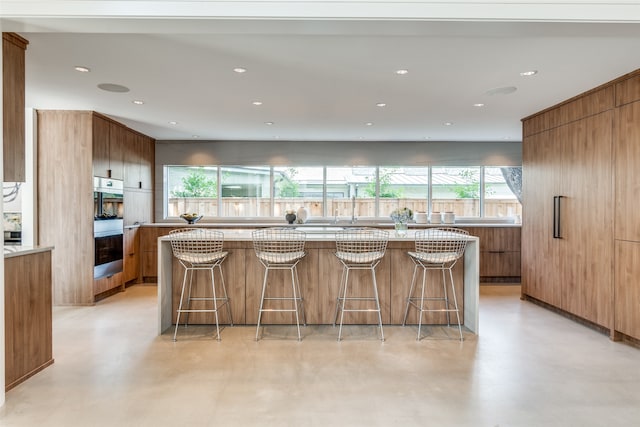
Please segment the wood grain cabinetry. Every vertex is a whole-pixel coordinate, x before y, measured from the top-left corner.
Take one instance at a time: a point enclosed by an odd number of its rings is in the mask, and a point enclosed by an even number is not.
[[[142,280],[146,282],[151,281],[155,282],[157,280],[158,264],[158,254],[157,239],[162,236],[168,235],[172,228],[168,227],[140,227],[140,240],[141,256],[140,260],[141,264],[141,268]]]
[[[521,273],[521,231],[520,227],[463,227],[471,235],[479,237],[480,245],[480,275],[481,281],[490,281],[494,280],[507,281],[520,281]]]
[[[52,342],[52,300],[51,283],[52,277],[51,250],[47,251],[9,257],[5,257],[5,283],[4,288],[5,310],[4,324],[5,332],[5,389],[9,390],[30,377],[53,363]]]
[[[89,305],[94,303],[97,294],[122,287],[123,274],[115,275],[107,279],[93,280],[94,249],[93,228],[94,211],[93,200],[93,176],[109,176],[120,179],[124,177],[123,155],[125,141],[131,130],[107,117],[91,111],[50,111],[40,110],[38,114],[38,186],[37,193],[39,210],[38,223],[40,245],[55,246],[54,259],[54,303],[58,305]],[[125,191],[125,221],[127,225],[151,220],[152,206],[152,190],[146,190],[142,196]]]
[[[611,181],[612,137],[613,111],[606,111],[524,139],[523,145],[523,199],[526,210],[523,227],[523,257],[526,261],[523,292],[596,324],[607,328],[611,327],[612,268],[613,256],[612,223],[613,217],[611,209],[612,195]]]
[[[3,106],[2,110],[3,118],[3,160],[4,182],[25,182],[25,51],[29,42],[15,33],[2,33],[2,44]]]
[[[133,132],[129,132],[126,137],[127,143],[125,147],[124,157],[125,161],[125,172],[124,187],[134,189],[151,190],[153,177],[152,174],[154,159],[154,140],[144,135]]]
[[[140,282],[140,261],[139,227],[129,227],[124,229],[123,274],[123,283],[136,282]]]

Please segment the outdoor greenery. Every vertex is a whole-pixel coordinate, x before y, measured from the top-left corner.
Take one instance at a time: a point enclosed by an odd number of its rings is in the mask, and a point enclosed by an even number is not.
[[[383,171],[381,167],[379,175],[380,198],[403,198],[403,192],[401,188],[392,188],[391,181],[391,176],[395,170],[388,169],[384,170]],[[375,176],[367,179],[368,182],[364,190],[367,196],[372,198],[376,198],[376,193]]]
[[[278,197],[297,197],[300,195],[299,184],[294,180],[298,172],[295,168],[290,168],[284,171],[276,177],[274,177],[274,181],[275,193]]]
[[[464,169],[459,172],[458,175],[470,183],[468,184],[457,184],[452,186],[453,191],[458,199],[478,199],[480,195],[479,192],[479,179],[475,170]]]
[[[188,176],[182,178],[182,190],[176,190],[172,191],[172,197],[202,197],[213,198],[217,197],[217,180],[206,175],[203,169],[192,170]]]

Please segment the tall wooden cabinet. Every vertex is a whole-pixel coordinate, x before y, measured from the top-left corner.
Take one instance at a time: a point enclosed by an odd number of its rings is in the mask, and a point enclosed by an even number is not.
[[[130,277],[119,273],[111,278],[93,281],[94,252],[93,225],[94,214],[93,197],[93,175],[123,179],[127,171],[124,161],[129,135],[141,135],[103,115],[88,111],[38,111],[38,227],[39,231],[38,244],[55,247],[53,254],[54,287],[53,302],[58,305],[86,305],[93,304],[97,295],[122,286],[123,276]],[[125,214],[125,224],[143,220],[150,221],[152,209],[152,190],[147,190],[141,195],[128,193],[125,187]],[[134,266],[135,256],[127,261],[128,273],[138,275],[139,267]],[[125,244],[130,253],[138,246],[128,240]],[[145,136],[148,144],[153,144],[153,140]],[[146,162],[153,165],[153,159],[146,158]]]
[[[640,178],[636,172],[640,164],[640,74],[639,70],[523,120],[523,172],[522,291],[524,296],[542,301],[609,331],[614,339],[621,333],[640,340],[640,263],[637,258],[640,254]]]
[[[25,51],[29,42],[15,33],[2,33],[2,50],[3,64],[2,68],[3,100],[3,160],[4,182],[25,182]]]

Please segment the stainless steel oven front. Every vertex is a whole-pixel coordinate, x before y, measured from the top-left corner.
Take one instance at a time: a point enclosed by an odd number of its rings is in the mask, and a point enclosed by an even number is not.
[[[123,219],[105,219],[94,221],[94,247],[95,251],[94,274],[94,279],[108,277],[123,271]]]

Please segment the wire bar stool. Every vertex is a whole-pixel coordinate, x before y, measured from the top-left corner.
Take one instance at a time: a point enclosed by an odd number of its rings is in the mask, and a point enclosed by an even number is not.
[[[417,340],[421,339],[422,313],[427,312],[437,312],[446,313],[447,319],[447,326],[451,327],[450,316],[451,311],[456,313],[458,329],[461,342],[463,337],[452,271],[453,267],[464,254],[467,243],[468,231],[450,227],[441,227],[432,229],[417,231],[415,235],[415,251],[407,253],[414,263],[414,270],[403,322],[404,327],[411,306],[415,307],[419,314]],[[442,278],[443,296],[425,296],[426,275],[428,270],[442,270]],[[413,295],[419,268],[422,268],[422,283],[420,295]],[[453,302],[448,299],[446,273],[448,270]],[[427,303],[436,301],[443,302],[442,308],[430,308]]]
[[[387,246],[389,233],[383,230],[363,228],[365,229],[352,229],[336,232],[336,250],[335,255],[343,266],[339,292],[336,301],[336,308],[333,326],[335,327],[340,314],[340,323],[338,341],[342,340],[342,330],[345,312],[377,312],[381,341],[384,341],[384,336],[379,298],[375,271],[376,267],[384,256]],[[349,274],[351,270],[370,270],[372,278],[373,296],[348,296]],[[374,301],[374,308],[345,308],[346,301]]]
[[[218,312],[221,307],[226,305],[231,326],[233,326],[233,320],[221,265],[229,253],[223,250],[224,234],[218,231],[194,228],[182,228],[170,231],[169,236],[173,253],[185,270],[183,280],[173,341],[177,341],[177,333],[180,322],[181,313],[186,313],[185,328],[188,324],[189,313],[198,312],[212,312],[215,316],[217,341],[221,341]],[[212,297],[192,296],[193,272],[199,270],[210,270]],[[191,301],[211,301],[213,306],[209,309],[191,309]],[[218,297],[216,293],[216,287],[214,271],[217,266],[219,271],[222,295]],[[188,287],[186,304],[184,304],[185,291],[188,280]]]
[[[268,228],[253,231],[252,236],[255,253],[258,259],[265,268],[256,331],[256,341],[260,340],[260,331],[262,312],[295,312],[298,340],[301,341],[300,320],[300,315],[303,323],[306,327],[306,320],[304,310],[304,301],[300,288],[297,268],[298,264],[306,254],[304,249],[306,237],[305,232],[289,228]],[[277,296],[266,296],[268,277],[270,270],[290,270],[292,291],[292,296],[281,297]],[[265,304],[273,306],[269,301],[293,301],[293,308],[266,308]]]

